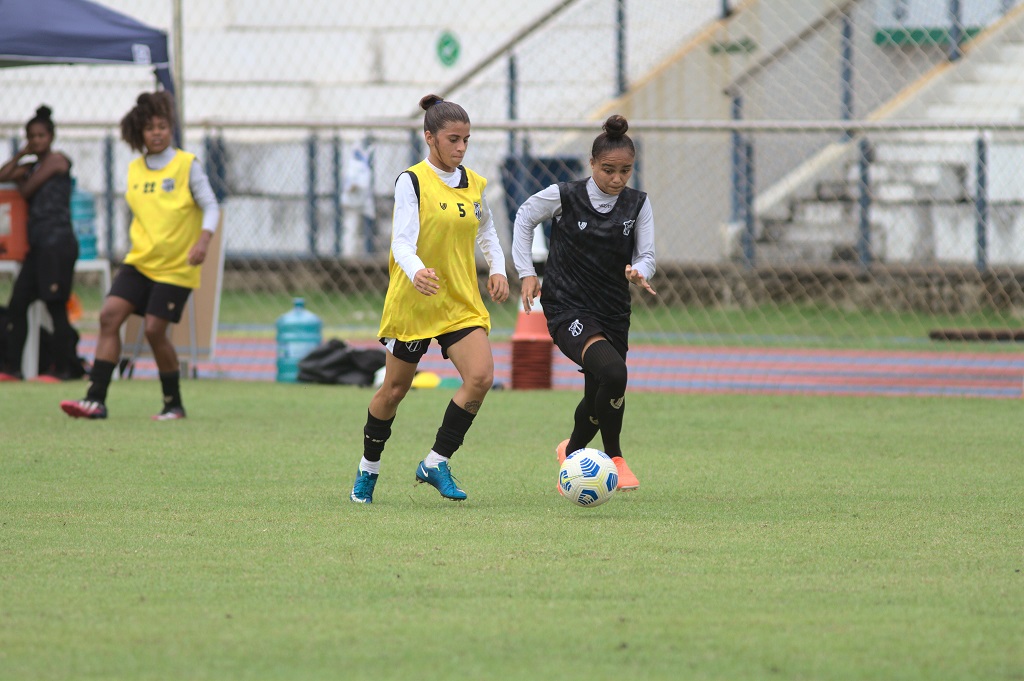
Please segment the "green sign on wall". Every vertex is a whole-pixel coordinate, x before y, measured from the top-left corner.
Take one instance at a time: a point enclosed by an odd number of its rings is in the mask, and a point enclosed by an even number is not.
[[[436,48],[438,57],[442,64],[448,67],[453,66],[459,58],[460,52],[460,44],[456,36],[449,31],[445,31],[439,37]]]

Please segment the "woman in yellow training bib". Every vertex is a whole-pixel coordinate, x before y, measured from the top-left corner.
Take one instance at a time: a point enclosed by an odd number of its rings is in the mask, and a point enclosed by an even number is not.
[[[454,482],[448,462],[460,446],[493,382],[493,359],[488,337],[491,323],[477,284],[475,244],[479,244],[489,267],[488,292],[493,302],[503,303],[509,292],[505,271],[505,260],[484,194],[487,180],[462,165],[470,135],[470,118],[461,106],[430,94],[419,102],[424,111],[424,138],[429,150],[428,158],[402,173],[396,183],[391,252],[389,262],[390,281],[378,336],[387,350],[384,381],[371,400],[364,429],[363,452],[350,498],[354,502],[371,503],[380,468],[380,460],[400,403],[410,389],[418,363],[436,337],[444,357],[452,361],[464,381],[448,405],[432,449],[416,468],[416,480],[434,486],[446,500],[464,500],[468,495]]]
[[[200,285],[200,268],[219,220],[219,207],[207,176],[193,154],[172,147],[175,116],[173,97],[166,92],[140,94],[135,107],[121,120],[121,137],[131,148],[144,154],[129,165],[126,199],[133,215],[130,231],[131,248],[115,278],[100,313],[100,331],[86,398],[60,403],[64,412],[75,418],[102,419],[107,417],[106,397],[112,373],[121,356],[120,328],[132,313],[145,317],[145,334],[155,357],[163,393],[163,408],[154,420],[178,420],[186,416],[179,389],[180,373],[177,353],[167,334],[168,325],[179,321],[191,291]]]

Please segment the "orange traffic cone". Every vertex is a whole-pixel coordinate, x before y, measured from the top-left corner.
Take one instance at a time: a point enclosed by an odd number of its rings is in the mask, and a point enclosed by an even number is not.
[[[554,346],[547,329],[547,322],[539,303],[535,303],[529,315],[520,310],[512,337],[511,378],[511,389],[552,389],[552,350]]]
[[[83,309],[80,298],[73,292],[72,292],[66,304],[69,322],[74,323],[80,320],[83,314]]]

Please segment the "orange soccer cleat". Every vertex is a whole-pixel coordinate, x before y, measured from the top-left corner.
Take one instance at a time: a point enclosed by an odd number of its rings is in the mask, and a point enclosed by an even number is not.
[[[559,443],[556,448],[556,453],[557,461],[560,468],[565,459],[567,455],[566,449],[569,442],[569,440],[567,439]]]
[[[635,490],[639,488],[639,482],[637,478],[630,469],[624,458],[620,456],[612,459],[616,466],[618,473],[618,480],[617,489],[622,490]]]

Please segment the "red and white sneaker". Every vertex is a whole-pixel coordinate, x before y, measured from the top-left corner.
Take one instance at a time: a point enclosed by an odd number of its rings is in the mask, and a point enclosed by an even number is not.
[[[163,421],[178,420],[186,418],[186,414],[184,409],[181,405],[174,407],[165,407],[161,413],[153,416],[151,420],[158,421]]]
[[[97,419],[106,419],[108,414],[105,405],[101,402],[82,399],[83,400],[65,401],[60,402],[60,407],[65,413],[74,418]]]
[[[618,480],[617,489],[622,490],[635,490],[639,488],[639,482],[637,478],[630,469],[623,457],[613,457],[612,459],[616,466],[618,473]]]

